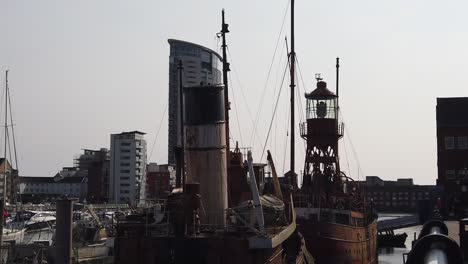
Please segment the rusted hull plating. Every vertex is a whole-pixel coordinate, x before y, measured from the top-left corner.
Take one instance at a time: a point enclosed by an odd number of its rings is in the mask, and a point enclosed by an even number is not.
[[[308,249],[314,257],[316,263],[320,264],[329,263],[343,263],[347,264],[356,263],[377,263],[377,222],[376,220],[366,227],[353,227],[353,226],[324,222],[313,222],[309,219],[298,216],[297,221],[299,230],[304,237]]]
[[[149,263],[168,264],[251,264],[262,264],[266,263],[277,264],[283,263],[282,256],[283,250],[281,246],[271,249],[263,249],[259,250],[249,249],[248,240],[234,237],[229,238],[223,237],[214,237],[204,238],[200,237],[194,238],[183,238],[179,239],[174,237],[168,238],[135,237],[133,238],[116,238],[116,244],[122,250],[116,249],[115,264],[145,264]]]

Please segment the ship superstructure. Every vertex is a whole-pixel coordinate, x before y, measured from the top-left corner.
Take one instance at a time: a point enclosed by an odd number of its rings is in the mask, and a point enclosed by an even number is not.
[[[373,209],[367,202],[358,184],[345,174],[340,168],[338,146],[338,142],[344,135],[344,124],[339,121],[338,87],[335,94],[327,88],[327,84],[317,75],[317,87],[311,92],[306,94],[306,121],[300,125],[300,135],[307,143],[303,176],[303,184],[294,197],[297,215],[298,229],[304,236],[308,248],[318,263],[377,263],[377,216]],[[337,58],[337,75],[338,77],[339,60]]]

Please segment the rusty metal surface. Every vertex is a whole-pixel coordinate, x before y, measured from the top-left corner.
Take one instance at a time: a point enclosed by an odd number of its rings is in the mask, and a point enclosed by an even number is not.
[[[200,183],[200,191],[202,207],[200,216],[202,223],[220,224],[225,223],[225,219],[224,210],[228,207],[227,192],[227,184],[226,149],[216,149],[212,150],[205,150],[201,151],[193,150],[188,150],[186,153],[187,167],[187,182],[196,182]]]

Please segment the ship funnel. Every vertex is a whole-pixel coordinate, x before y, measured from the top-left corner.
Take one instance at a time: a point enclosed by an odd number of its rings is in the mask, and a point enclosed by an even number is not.
[[[219,225],[224,225],[226,221],[225,210],[228,204],[227,185],[227,162],[226,157],[227,153],[226,144],[226,140],[224,87],[221,85],[202,85],[198,86],[184,87],[184,107],[185,111],[184,116],[185,137],[186,179],[186,183],[199,183],[202,207],[200,214],[200,220],[202,224]]]

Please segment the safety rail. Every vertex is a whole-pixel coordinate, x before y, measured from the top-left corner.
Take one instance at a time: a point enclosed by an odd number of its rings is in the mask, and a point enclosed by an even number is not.
[[[255,217],[255,212],[252,205],[246,205],[241,207],[231,208],[221,211],[200,211],[202,210],[193,211],[191,216],[187,217],[186,212],[182,211],[163,211],[164,216],[160,221],[156,223],[152,220],[142,218],[141,224],[144,226],[146,235],[152,237],[168,236],[173,235],[177,232],[175,224],[183,218],[187,227],[186,235],[196,236],[200,236],[207,233],[226,232],[231,232],[252,233],[261,236],[265,236],[270,233],[277,232],[283,229],[285,225],[289,224],[286,211],[282,214],[265,214],[266,223],[265,232],[261,232]],[[125,233],[131,237],[132,230],[128,229]],[[290,207],[290,203],[285,203],[285,210]],[[122,224],[128,221],[124,220],[117,223]],[[131,221],[128,223],[132,224],[135,222]]]
[[[294,202],[294,206],[297,208],[318,208],[341,209],[345,209],[357,211],[362,211],[362,203],[358,203],[358,201],[350,197],[328,196],[328,199],[323,197],[320,199],[313,195],[301,194],[297,194],[293,196]]]
[[[300,126],[300,134],[302,138],[306,139],[308,135],[308,128],[307,121],[299,124]],[[343,122],[338,122],[337,135],[341,137],[342,136],[344,135],[344,126],[345,126]]]

